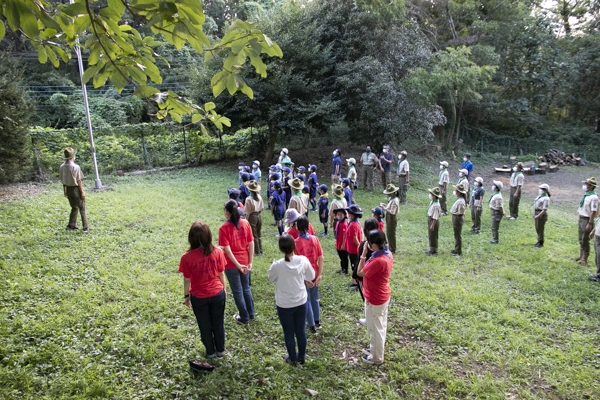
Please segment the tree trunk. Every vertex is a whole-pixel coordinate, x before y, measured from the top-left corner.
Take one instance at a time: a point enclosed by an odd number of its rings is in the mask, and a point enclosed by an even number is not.
[[[460,134],[460,128],[462,115],[463,109],[464,100],[461,100],[459,107],[459,110],[456,122],[456,128],[454,144],[455,145],[458,143]]]
[[[274,150],[277,138],[277,130],[276,130],[274,125],[270,124],[269,127],[269,139],[268,141],[264,159],[263,160],[263,164],[267,169],[269,165],[270,165]]]

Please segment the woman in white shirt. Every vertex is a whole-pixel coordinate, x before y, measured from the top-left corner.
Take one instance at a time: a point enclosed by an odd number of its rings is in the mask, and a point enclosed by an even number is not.
[[[275,297],[278,316],[284,332],[285,343],[288,353],[285,361],[293,365],[297,363],[303,364],[305,360],[306,348],[306,335],[307,295],[305,281],[309,282],[315,279],[315,272],[306,256],[294,255],[295,245],[294,237],[284,233],[279,239],[279,250],[285,254],[284,258],[273,262],[268,272],[268,279],[275,284]],[[296,339],[298,347],[298,353],[296,353]]]

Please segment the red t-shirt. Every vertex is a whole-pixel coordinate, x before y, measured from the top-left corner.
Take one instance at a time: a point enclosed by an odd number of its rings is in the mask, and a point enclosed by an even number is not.
[[[298,255],[302,255],[308,258],[308,259],[316,273],[318,270],[318,263],[317,261],[320,256],[323,256],[322,248],[319,241],[317,237],[311,235],[309,239],[299,237],[295,239],[296,248],[294,253]]]
[[[179,268],[179,272],[183,273],[184,277],[191,280],[190,292],[194,297],[201,298],[207,298],[212,297],[220,293],[225,288],[219,278],[219,273],[223,272],[227,262],[223,250],[217,247],[206,257],[200,249],[191,250],[183,254],[180,261]]]
[[[346,241],[345,245],[346,247],[346,251],[350,254],[358,254],[358,249],[359,245],[362,240],[362,227],[360,223],[351,221],[348,225],[346,232]],[[356,237],[358,241],[358,246],[354,241],[354,237]]]
[[[364,274],[363,283],[363,294],[367,301],[374,305],[380,305],[389,300],[391,293],[391,289],[389,285],[389,280],[393,265],[393,258],[381,255],[369,260],[368,260],[363,269]]]
[[[253,241],[253,237],[251,227],[247,220],[241,219],[239,221],[239,230],[229,221],[225,222],[219,229],[218,245],[224,247],[229,246],[234,256],[239,263],[243,265],[248,265],[248,244]],[[235,264],[225,256],[227,262],[226,269],[236,268]]]
[[[384,225],[383,221],[379,220],[378,222],[379,228],[379,230],[384,231]]]
[[[345,220],[341,221],[337,221],[336,226],[336,250],[345,250],[346,231],[348,226],[347,222],[348,221]]]
[[[290,235],[295,239],[298,239],[299,235],[299,232],[296,226],[295,225],[293,226],[286,232]],[[315,231],[313,227],[309,222],[307,233],[308,233],[311,235],[315,235]]]

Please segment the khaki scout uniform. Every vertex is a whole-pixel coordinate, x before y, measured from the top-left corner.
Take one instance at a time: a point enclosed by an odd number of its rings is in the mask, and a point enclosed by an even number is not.
[[[438,246],[439,219],[441,215],[442,211],[439,199],[430,202],[430,204],[427,212],[428,220],[428,226],[427,226],[430,250],[429,251],[430,254],[437,254]],[[434,229],[432,231],[430,228],[433,222],[435,221]]]
[[[524,181],[524,175],[521,171],[517,171],[512,173],[510,180],[510,193],[509,202],[510,218],[518,218],[519,205],[521,197],[522,192],[522,188]],[[519,186],[520,189],[517,197],[515,199],[515,195]]]
[[[373,177],[373,169],[377,164],[377,156],[372,152],[364,152],[361,156],[361,177],[364,189],[374,190]]]
[[[447,206],[446,193],[447,187],[449,183],[449,173],[446,167],[444,169],[440,171],[439,176],[438,186],[439,186],[441,197],[439,201],[439,204],[441,208],[441,212],[444,214],[447,214]],[[446,183],[446,190],[444,190],[444,183]]]
[[[500,192],[496,192],[496,193],[492,195],[489,202],[491,217],[492,240],[495,244],[499,242],[499,230],[500,222],[503,216],[503,200],[502,196]]]
[[[386,231],[387,241],[389,246],[390,252],[395,253],[396,251],[396,235],[397,219],[397,215],[399,211],[399,197],[393,197],[388,203],[385,209],[387,213],[386,216]]]
[[[453,232],[454,232],[455,245],[454,252],[459,255],[462,254],[462,228],[464,224],[464,216],[466,209],[466,202],[463,197],[459,197],[454,203],[450,211],[452,215]]]
[[[598,204],[599,200],[594,190],[586,193],[580,202],[580,206],[578,209],[579,220],[578,225],[578,233],[580,246],[580,250],[587,260],[590,251],[589,236],[589,231],[586,231],[586,227],[588,223],[592,223],[594,222],[589,220],[593,213],[598,211]]]
[[[246,218],[250,224],[254,240],[254,254],[262,254],[263,252],[261,237],[262,221],[262,211],[264,210],[264,206],[262,197],[257,192],[258,196],[258,200],[253,199],[252,195],[246,198],[245,203],[245,208]]]
[[[399,201],[402,205],[406,203],[406,195],[408,187],[407,179],[407,175],[409,172],[409,164],[405,157],[398,163],[397,170],[398,177],[399,197]]]
[[[543,247],[544,241],[544,233],[545,225],[547,221],[548,217],[548,210],[550,198],[545,192],[534,200],[534,216],[536,217],[545,210],[545,212],[539,217],[534,220],[538,243]]]
[[[68,227],[75,229],[77,222],[77,217],[80,212],[84,230],[88,228],[88,224],[85,205],[85,199],[81,198],[81,194],[78,185],[78,181],[83,180],[84,176],[79,166],[71,161],[67,160],[59,167],[59,174],[62,184],[67,188],[67,196],[71,209],[69,220]]]

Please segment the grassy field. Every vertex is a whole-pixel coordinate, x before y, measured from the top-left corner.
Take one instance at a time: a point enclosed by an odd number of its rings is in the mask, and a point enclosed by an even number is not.
[[[535,186],[530,185],[524,196],[518,221],[502,220],[499,246],[489,246],[489,212],[484,213],[483,235],[463,234],[463,257],[451,257],[453,242],[450,216],[441,220],[439,257],[427,257],[426,212],[427,196],[424,189],[436,180],[429,165],[413,163],[414,187],[409,190],[409,203],[401,209],[398,231],[399,251],[395,258],[385,364],[376,368],[360,362],[360,350],[368,345],[367,330],[356,322],[363,312],[360,297],[347,289],[348,279],[334,273],[339,267],[332,237],[322,240],[326,262],[321,294],[324,327],[316,336],[309,335],[307,364],[293,368],[284,363],[283,335],[276,316],[272,285],[265,276],[272,259],[279,258],[272,219],[266,215],[263,231],[265,255],[255,259],[252,284],[258,318],[248,326],[237,326],[231,317],[236,312],[232,296],[227,299],[226,324],[228,356],[216,362],[217,368],[213,374],[196,379],[189,373],[187,359],[205,357],[192,311],[182,305],[182,281],[177,269],[180,256],[186,250],[189,225],[197,218],[210,224],[214,235],[223,219],[222,208],[228,188],[236,185],[235,167],[212,166],[137,177],[102,179],[115,190],[87,194],[91,233],[65,231],[69,207],[58,184],[47,185],[45,193],[0,202],[0,305],[0,397],[6,399],[108,398],[113,399],[221,398],[276,399],[311,397],[305,389],[317,390],[319,398],[498,399],[575,399],[600,397],[599,292],[597,284],[586,280],[593,267],[583,268],[571,260],[578,252],[576,229],[577,199],[562,198],[551,209],[545,248],[536,250],[531,206]],[[364,210],[384,201],[382,194],[359,191],[355,197]],[[594,174],[595,169],[564,170],[577,191],[580,179]],[[319,226],[316,214],[310,214],[314,227]]]

